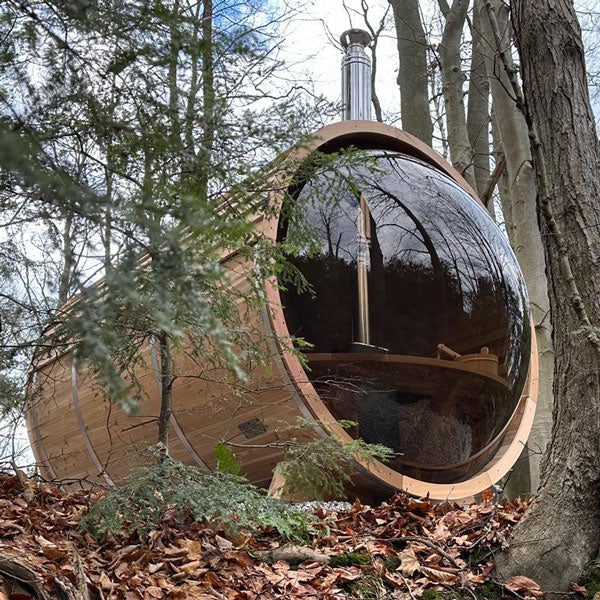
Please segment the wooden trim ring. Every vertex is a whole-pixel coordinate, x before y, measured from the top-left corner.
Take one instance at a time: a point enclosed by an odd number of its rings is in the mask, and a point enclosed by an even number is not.
[[[504,430],[504,438],[496,454],[486,466],[467,480],[453,484],[439,484],[427,482],[403,475],[380,462],[372,464],[358,463],[359,471],[382,487],[401,490],[419,497],[429,496],[434,499],[457,499],[469,497],[482,491],[494,484],[507,474],[517,460],[527,441],[533,422],[538,392],[538,363],[535,330],[532,324],[531,358],[526,384],[516,409]],[[439,169],[450,177],[482,205],[476,194],[460,174],[437,153],[412,135],[381,123],[369,121],[344,121],[323,128],[316,133],[310,143],[291,152],[288,158],[299,162],[313,151],[354,145],[402,152],[425,161]],[[339,426],[307,377],[297,357],[279,342],[279,347],[284,367],[303,401],[314,417],[320,421],[328,432],[341,440],[351,441],[349,434]],[[290,338],[276,281],[270,279],[265,282],[271,329],[277,340]],[[285,181],[281,180],[271,198],[273,213],[278,214],[286,188]],[[279,219],[272,218],[265,229],[265,234],[276,240]]]

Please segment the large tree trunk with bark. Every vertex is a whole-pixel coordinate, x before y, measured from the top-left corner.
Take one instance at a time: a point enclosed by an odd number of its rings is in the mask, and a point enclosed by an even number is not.
[[[510,497],[536,491],[539,486],[539,478],[541,457],[550,438],[552,423],[552,388],[554,359],[544,252],[537,219],[536,207],[537,187],[533,168],[527,124],[524,116],[510,93],[511,85],[499,53],[506,50],[506,58],[514,68],[510,54],[511,40],[508,10],[500,0],[475,0],[477,21],[486,43],[482,46],[490,82],[495,114],[497,132],[505,156],[509,190],[509,210],[511,227],[510,238],[527,284],[538,346],[540,383],[535,422],[525,450],[515,467],[507,485],[506,494]],[[498,24],[501,38],[499,47],[492,31],[489,13],[490,8]]]
[[[429,108],[427,65],[427,41],[420,16],[418,0],[389,0],[393,10],[397,39],[399,62],[398,84],[400,88],[402,126],[404,130],[414,135],[427,144],[431,146],[433,129]]]
[[[552,438],[542,464],[541,487],[529,510],[515,529],[509,548],[497,561],[501,575],[521,573],[534,578],[546,589],[564,589],[597,554],[600,543],[600,354],[597,327],[600,322],[600,186],[597,136],[587,88],[581,32],[572,3],[567,0],[513,0],[513,21],[520,54],[529,128],[532,133],[532,146],[538,181],[538,202],[549,281],[549,292],[556,356],[554,386],[554,418]]]
[[[481,34],[480,12],[474,8],[473,15],[473,21],[471,29],[472,37],[471,63],[468,94],[467,117],[467,128],[469,141],[473,152],[473,161],[476,190],[481,199],[487,188],[490,173],[489,127],[490,123],[489,106],[489,98],[490,86],[483,52],[486,48],[486,42]]]
[[[473,152],[469,139],[465,114],[464,93],[463,89],[465,78],[461,65],[461,40],[470,0],[454,0],[451,9],[446,0],[438,0],[441,9],[446,21],[439,51],[442,75],[442,85],[446,109],[447,133],[451,159],[454,166],[465,178],[472,187],[476,188],[473,163]]]

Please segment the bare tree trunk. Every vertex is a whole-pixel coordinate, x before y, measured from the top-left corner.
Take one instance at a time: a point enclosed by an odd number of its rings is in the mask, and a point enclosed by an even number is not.
[[[536,208],[537,188],[532,162],[528,130],[525,118],[510,94],[511,85],[499,53],[507,49],[506,59],[510,60],[511,39],[507,8],[498,0],[490,0],[490,6],[494,11],[502,37],[501,41],[502,47],[498,48],[491,27],[486,0],[476,0],[476,6],[482,33],[487,41],[484,52],[491,86],[497,130],[506,160],[510,198],[511,242],[526,280],[538,344],[540,384],[535,422],[524,453],[513,470],[506,491],[508,498],[536,491],[539,486],[541,456],[550,438],[552,422],[554,354],[549,312],[548,283],[546,277],[544,252],[538,224]]]
[[[195,156],[194,137],[194,128],[196,105],[196,98],[198,90],[198,67],[200,43],[199,37],[200,23],[200,8],[201,4],[199,1],[191,15],[193,22],[193,30],[192,37],[190,41],[190,53],[191,69],[189,91],[186,107],[185,118],[185,132],[184,130],[186,148],[186,152],[189,158],[190,165],[193,165]]]
[[[105,275],[109,272],[112,267],[112,251],[113,219],[113,197],[114,191],[113,187],[114,181],[114,150],[110,141],[107,147],[107,158],[104,170],[106,190],[106,203],[103,226],[101,234],[103,247],[103,260]],[[114,110],[111,115],[111,120],[114,116]]]
[[[57,306],[60,307],[65,304],[68,298],[71,283],[74,260],[72,240],[73,212],[68,212],[65,219],[62,234],[62,255],[63,261],[59,281],[58,297]]]
[[[172,388],[174,380],[174,368],[168,333],[161,328],[159,323],[155,323],[156,327],[154,331],[152,340],[158,344],[160,360],[160,388],[161,404],[158,419],[158,448],[164,457],[168,456],[169,444],[169,429],[172,416]],[[147,218],[151,226],[148,233],[149,237],[147,251],[150,257],[156,305],[156,310],[162,310],[165,305],[165,287],[169,274],[163,258],[164,248],[161,248],[161,238],[156,234],[160,227],[160,213],[151,211]],[[152,165],[153,155],[152,150],[148,143],[144,143],[144,173],[142,187],[143,204],[150,207],[153,191],[152,174]]]
[[[107,274],[112,266],[113,209],[113,205],[115,159],[114,136],[110,133],[106,142],[106,164],[104,168],[105,183],[106,189],[106,205],[104,217],[104,221],[101,233],[103,248],[103,261],[105,274]],[[115,117],[115,110],[118,103],[119,92],[117,85],[117,75],[113,73],[111,79],[111,84],[110,101],[108,113],[109,122],[113,124]],[[116,60],[118,53],[118,46],[116,42],[113,52],[113,60]]]
[[[476,187],[473,164],[473,151],[470,144],[466,121],[463,88],[465,77],[461,68],[461,58],[460,51],[462,35],[470,0],[454,0],[451,9],[445,0],[439,0],[439,4],[446,21],[439,51],[442,74],[442,81],[446,110],[446,118],[448,130],[448,141],[452,163],[472,187]]]
[[[163,447],[164,452],[167,453],[169,446],[169,431],[172,414],[172,395],[173,373],[173,363],[167,334],[162,331],[158,337],[160,355],[161,401],[161,407],[158,422],[158,441]]]
[[[178,148],[181,141],[181,129],[178,110],[179,94],[177,77],[178,61],[181,43],[179,29],[179,1],[175,0],[172,11],[170,27],[170,40],[169,63],[168,77],[169,87],[169,118],[171,130],[170,134],[174,148]]]
[[[399,62],[398,84],[400,88],[402,126],[404,130],[414,135],[427,144],[431,146],[433,129],[429,108],[427,66],[427,41],[420,16],[418,0],[389,0],[393,10],[397,39]]]
[[[112,261],[111,242],[112,244],[112,191],[113,175],[109,167],[105,168],[106,189],[107,205],[105,211],[103,228],[102,232],[103,254],[103,259],[105,274],[111,269]]]
[[[498,224],[503,223],[506,230],[507,235],[514,249],[514,242],[513,238],[514,224],[512,217],[512,212],[508,182],[508,178],[505,168],[498,182],[498,192],[502,213],[501,215],[496,215],[496,221]],[[494,155],[497,162],[504,153],[496,121],[494,106],[492,105],[491,114],[492,134]],[[497,218],[501,216],[501,221]]]
[[[598,145],[595,124],[588,93],[581,33],[572,2],[551,0],[513,0],[513,21],[520,54],[529,128],[539,190],[538,205],[548,272],[551,313],[556,355],[554,386],[554,419],[551,440],[542,464],[541,487],[529,510],[515,528],[508,551],[499,558],[498,568],[502,574],[525,574],[535,579],[546,589],[566,589],[598,551],[600,544],[600,438],[599,434],[600,396],[600,351],[597,326],[600,322],[600,238],[598,234],[600,207],[600,189]]]
[[[215,129],[215,101],[214,76],[212,27],[213,11],[213,0],[204,0],[202,19],[202,76],[203,110],[204,128],[201,140],[199,189],[206,200],[208,196],[209,167],[214,143]]]
[[[490,87],[484,57],[482,52],[486,46],[481,34],[480,14],[478,10],[474,10],[473,14],[471,63],[468,96],[467,128],[469,141],[473,152],[473,163],[476,188],[478,194],[481,198],[487,187],[490,174],[489,135],[490,116],[489,111],[489,99]],[[476,4],[482,0],[476,0]]]
[[[441,71],[439,67],[439,63],[437,60],[432,63],[430,78],[431,102],[433,110],[433,123],[435,132],[435,126],[439,130],[439,134],[443,158],[448,161],[450,160],[445,124],[445,109],[443,97],[441,79]]]

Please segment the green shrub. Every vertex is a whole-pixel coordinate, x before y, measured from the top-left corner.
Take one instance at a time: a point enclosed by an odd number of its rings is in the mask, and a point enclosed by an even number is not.
[[[182,523],[189,517],[198,520],[205,520],[230,532],[241,531],[251,532],[264,528],[274,528],[285,538],[299,540],[316,533],[317,518],[298,510],[281,501],[266,496],[264,491],[250,484],[244,477],[222,472],[208,473],[192,466],[188,466],[167,457],[161,460],[135,468],[119,487],[111,490],[92,506],[81,524],[97,537],[106,531],[128,533],[137,532],[141,537],[158,526],[167,509],[178,522]]]
[[[346,441],[341,441],[330,435],[306,441],[293,437],[285,443],[285,455],[278,468],[285,481],[284,492],[292,497],[298,493],[312,500],[342,498],[346,497],[346,485],[350,483],[356,460],[372,465],[376,460],[387,461],[396,455],[393,450],[380,444],[370,444],[359,438]],[[298,423],[288,429],[301,431],[328,424],[304,419],[298,419]],[[335,423],[346,429],[356,425],[353,421],[340,420]]]

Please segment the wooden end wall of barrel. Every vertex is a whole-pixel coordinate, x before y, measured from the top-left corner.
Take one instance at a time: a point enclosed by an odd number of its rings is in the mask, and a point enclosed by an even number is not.
[[[176,360],[170,454],[174,458],[210,471],[214,466],[213,447],[222,438],[249,448],[234,448],[250,481],[267,488],[282,450],[264,446],[285,436],[284,426],[304,417],[322,422],[322,435],[331,434],[343,440],[359,435],[369,441],[390,442],[400,457],[391,464],[356,464],[353,491],[366,498],[379,498],[396,490],[439,499],[468,497],[501,480],[519,457],[532,425],[537,395],[537,357],[534,332],[529,322],[526,292],[514,292],[521,284],[514,256],[495,232],[479,232],[486,217],[475,194],[461,176],[435,152],[414,137],[392,127],[369,121],[344,121],[319,130],[308,145],[290,152],[290,160],[300,160],[314,150],[333,152],[352,146],[379,153],[386,170],[371,187],[389,179],[389,169],[407,170],[407,181],[430,182],[440,188],[438,213],[462,194],[443,221],[457,220],[447,232],[429,216],[417,217],[419,202],[429,202],[426,190],[418,192],[408,204],[399,194],[390,210],[390,193],[380,202],[376,192],[365,191],[350,209],[358,211],[359,221],[348,220],[343,231],[356,225],[358,250],[345,262],[330,253],[319,264],[299,261],[299,269],[327,269],[355,287],[354,274],[368,255],[363,281],[370,286],[366,296],[347,288],[347,307],[333,296],[335,315],[289,293],[282,293],[274,281],[264,281],[268,305],[263,314],[247,314],[269,343],[269,366],[247,365],[250,378],[241,391],[233,394],[228,373],[181,353]],[[160,406],[160,382],[156,349],[146,344],[136,370],[141,385],[139,412],[130,416],[104,395],[84,364],[78,364],[71,351],[34,361],[27,424],[34,455],[45,477],[60,481],[82,480],[107,486],[116,485],[134,466],[147,459],[142,451],[156,442],[156,421]],[[305,370],[285,341],[299,329],[313,334],[318,342],[306,356],[310,370]],[[249,284],[244,274],[253,268],[249,260],[236,255],[223,258],[233,286],[241,291]],[[388,232],[400,224],[425,250],[409,248],[404,240],[394,244],[404,253],[389,258]],[[256,232],[274,238],[286,234],[286,226],[277,219],[255,216]],[[494,272],[489,283],[479,273],[456,283],[444,283],[452,269],[475,272],[482,265]],[[448,440],[451,456],[440,456],[430,449],[445,437],[459,436],[460,441]],[[421,298],[418,291],[402,284],[422,281],[433,290]],[[337,319],[341,330],[320,341],[319,334]],[[353,430],[341,429],[336,420],[349,417],[359,423]],[[451,261],[444,253],[455,235],[454,246],[464,246]],[[493,298],[503,298],[512,309],[502,312],[493,307]],[[359,393],[342,391],[347,381],[360,382]],[[360,329],[356,310],[362,310],[371,327]],[[272,192],[273,207],[281,206],[283,192]],[[398,259],[411,253],[428,259]],[[393,314],[394,307],[411,314],[404,317]],[[456,232],[475,242],[469,247]],[[332,288],[346,289],[331,279]],[[399,429],[401,441],[393,439]]]

